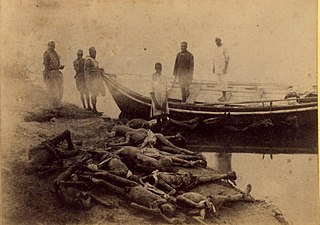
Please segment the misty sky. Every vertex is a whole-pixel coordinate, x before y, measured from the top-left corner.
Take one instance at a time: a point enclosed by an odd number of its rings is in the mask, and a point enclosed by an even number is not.
[[[154,63],[160,61],[163,65],[163,71],[166,75],[171,76],[176,55],[180,49],[180,42],[186,40],[189,44],[189,50],[193,53],[195,60],[195,78],[215,79],[212,73],[212,53],[215,36],[219,35],[228,49],[231,58],[230,62],[229,73],[232,80],[280,82],[293,83],[307,83],[316,81],[317,61],[317,0],[226,0],[202,1],[107,1],[100,0],[82,1],[56,1],[32,0],[26,1],[2,1],[1,14],[1,25],[3,53],[3,61],[11,63],[15,61],[26,63],[33,73],[33,80],[42,81],[42,56],[47,47],[47,41],[56,40],[56,49],[62,58],[62,63],[66,65],[64,73],[66,81],[72,81],[74,73],[72,63],[76,56],[76,51],[80,48],[84,49],[86,56],[88,47],[95,46],[97,50],[97,58],[101,65],[106,71],[115,72],[139,73],[151,76],[154,71]]]

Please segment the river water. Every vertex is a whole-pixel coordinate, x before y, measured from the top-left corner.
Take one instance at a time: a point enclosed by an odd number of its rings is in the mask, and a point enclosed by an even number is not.
[[[286,219],[293,224],[319,224],[318,197],[318,155],[314,154],[286,154],[274,155],[272,160],[269,155],[265,155],[264,160],[261,154],[239,153],[226,154],[221,157],[218,153],[209,152],[211,153],[204,153],[208,162],[208,166],[217,169],[227,169],[229,165],[238,175],[237,183],[239,188],[244,190],[247,184],[251,184],[253,188],[251,194],[257,199],[265,200],[274,204],[282,211]]]

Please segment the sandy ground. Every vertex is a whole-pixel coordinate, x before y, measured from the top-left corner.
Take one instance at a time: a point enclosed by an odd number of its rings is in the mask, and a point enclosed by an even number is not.
[[[152,224],[160,224],[162,221],[130,208],[128,202],[121,198],[102,192],[100,198],[112,203],[118,207],[114,209],[106,209],[99,205],[95,205],[90,210],[69,209],[60,204],[50,190],[52,181],[56,175],[49,176],[42,179],[24,172],[28,149],[40,143],[44,140],[67,129],[71,131],[73,140],[83,142],[83,146],[103,147],[105,143],[103,136],[107,125],[104,119],[95,116],[66,102],[59,108],[53,108],[46,96],[46,91],[34,85],[25,78],[17,73],[16,77],[1,80],[6,83],[1,92],[1,117],[2,191],[3,212],[2,224]],[[257,201],[252,203],[246,202],[238,202],[224,206],[215,218],[207,218],[205,223],[224,224],[286,224],[281,212],[274,206],[263,201]],[[222,189],[219,185],[214,184],[200,186],[195,190],[205,194],[213,194]],[[183,221],[185,223],[196,223],[192,219]]]

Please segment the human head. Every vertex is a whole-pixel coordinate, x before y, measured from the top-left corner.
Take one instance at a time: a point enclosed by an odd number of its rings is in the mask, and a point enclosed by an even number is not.
[[[181,42],[181,49],[182,51],[186,51],[188,46],[188,45],[186,41],[182,41],[184,42]]]
[[[156,62],[158,63],[155,63],[155,69],[157,73],[161,73],[162,69],[162,64],[160,62]]]
[[[84,208],[89,208],[91,205],[91,197],[85,192],[81,191],[78,189],[74,187],[65,187],[61,186],[59,190],[60,195],[60,199],[64,205],[71,207]]]
[[[55,42],[53,41],[49,41],[48,44],[48,49],[49,51],[53,51],[55,48]]]
[[[80,48],[77,52],[77,56],[78,58],[82,58],[83,54],[83,50],[81,49]]]
[[[216,45],[219,47],[222,45],[221,38],[217,37],[216,36],[215,41]]]
[[[166,216],[170,217],[174,217],[176,214],[176,206],[173,205],[169,203],[164,203],[166,204],[162,204],[160,207],[161,212]]]
[[[160,171],[170,171],[172,169],[173,165],[172,159],[168,157],[161,157],[159,161],[161,169],[160,167]]]
[[[153,127],[154,129],[157,125],[157,120],[155,119],[151,119],[153,120],[148,121],[142,125],[142,128],[151,129],[151,131]]]
[[[89,53],[90,57],[95,58],[96,56],[96,51],[95,47],[90,47],[89,49]]]

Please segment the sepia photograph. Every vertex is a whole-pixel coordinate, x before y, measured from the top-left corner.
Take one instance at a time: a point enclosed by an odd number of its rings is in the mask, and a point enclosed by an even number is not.
[[[54,0],[0,0],[1,82],[1,211],[1,224],[11,225],[118,224],[208,224],[243,225],[251,224],[272,225],[320,225],[319,200],[318,112],[318,0]]]

